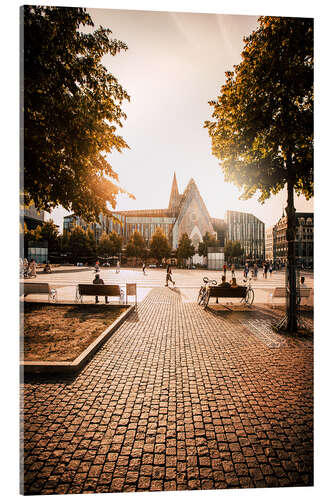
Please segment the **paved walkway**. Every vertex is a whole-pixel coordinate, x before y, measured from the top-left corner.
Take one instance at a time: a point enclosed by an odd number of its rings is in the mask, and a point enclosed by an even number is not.
[[[137,309],[74,380],[27,381],[22,387],[25,408],[24,415],[25,494],[37,494],[239,488],[258,487],[300,486],[313,484],[313,349],[312,340],[287,339],[272,332],[269,327],[270,318],[266,312],[226,313],[219,315],[204,311],[195,304],[182,301],[177,289],[153,288]]]

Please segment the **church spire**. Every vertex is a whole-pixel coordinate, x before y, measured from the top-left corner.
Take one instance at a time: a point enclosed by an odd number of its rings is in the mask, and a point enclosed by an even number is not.
[[[172,185],[169,202],[169,210],[177,208],[179,204],[179,194],[177,182],[176,177],[176,173],[174,172],[173,180]]]

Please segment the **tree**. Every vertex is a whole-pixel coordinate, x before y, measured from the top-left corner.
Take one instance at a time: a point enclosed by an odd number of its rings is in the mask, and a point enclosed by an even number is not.
[[[59,251],[60,247],[59,233],[58,228],[55,224],[51,218],[50,220],[45,222],[40,228],[39,233],[41,237],[41,239],[48,241],[48,250],[49,254],[53,252],[53,253],[57,253]]]
[[[116,128],[122,126],[122,119],[127,118],[121,107],[124,100],[129,100],[129,96],[116,79],[101,63],[102,57],[107,54],[114,56],[122,50],[127,50],[125,43],[111,38],[111,30],[100,27],[93,32],[94,23],[85,8],[44,7],[27,5],[23,7],[24,25],[24,202],[27,206],[32,200],[37,209],[49,211],[59,205],[90,222],[97,219],[100,213],[111,214],[107,207],[107,201],[115,209],[117,193],[124,191],[110,180],[118,181],[118,176],[106,159],[106,155],[114,150],[121,151],[128,146],[123,138],[116,134]]]
[[[119,255],[122,249],[122,238],[119,234],[114,231],[113,230],[110,234],[109,232],[109,237],[111,244],[111,256],[114,256]]]
[[[143,258],[146,254],[146,244],[144,239],[142,235],[137,231],[135,231],[132,235],[126,247],[126,253],[127,257],[135,257],[135,265],[137,262],[137,258]]]
[[[313,194],[313,19],[296,18],[261,17],[259,21],[259,28],[246,38],[241,63],[234,67],[234,72],[226,72],[226,80],[216,101],[209,102],[214,107],[213,120],[205,122],[212,140],[212,152],[219,160],[227,181],[243,187],[242,198],[247,199],[253,196],[256,192],[260,193],[259,201],[263,202],[272,194],[276,194],[287,184],[288,198],[287,208],[288,222],[287,236],[288,246],[288,275],[289,302],[287,324],[288,331],[292,332],[297,330],[296,301],[295,224],[294,191],[298,194],[303,194],[308,200]]]
[[[110,240],[109,236],[107,233],[103,232],[98,243],[97,248],[97,252],[98,256],[103,257],[108,257],[113,256],[112,250],[113,250],[111,241]]]
[[[71,256],[71,260],[74,262],[90,259],[94,256],[94,249],[92,245],[92,240],[93,234],[86,231],[79,226],[77,226],[71,232],[68,239],[67,249]]]
[[[179,259],[183,261],[187,259],[192,257],[195,253],[195,248],[192,244],[192,242],[187,233],[183,233],[183,234],[179,242],[179,244],[177,250],[177,259]]]
[[[224,252],[225,258],[227,261],[232,260],[236,258],[238,258],[242,256],[244,252],[239,241],[234,241],[228,240],[230,241],[227,241],[224,248]]]
[[[219,242],[215,237],[215,236],[207,232],[206,232],[204,236],[203,237],[203,241],[199,243],[198,249],[198,253],[200,257],[201,256],[207,257],[208,249],[208,247],[217,247],[219,246]]]
[[[122,238],[114,231],[108,234],[104,232],[102,233],[101,237],[97,246],[97,252],[99,256],[104,257],[110,257],[118,255],[121,251],[122,243]]]
[[[150,255],[158,261],[158,264],[161,264],[163,258],[168,258],[171,253],[171,248],[168,240],[166,236],[160,227],[157,228],[152,237],[150,244]]]

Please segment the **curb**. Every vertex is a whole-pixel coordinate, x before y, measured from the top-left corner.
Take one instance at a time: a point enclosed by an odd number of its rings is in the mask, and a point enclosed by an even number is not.
[[[100,348],[122,324],[136,307],[133,305],[122,305],[122,307],[127,307],[127,310],[122,313],[117,320],[108,327],[73,361],[64,361],[52,362],[42,361],[38,362],[32,361],[28,361],[20,363],[20,368],[24,375],[31,375],[36,374],[46,376],[60,375],[65,376],[73,376],[82,369]]]

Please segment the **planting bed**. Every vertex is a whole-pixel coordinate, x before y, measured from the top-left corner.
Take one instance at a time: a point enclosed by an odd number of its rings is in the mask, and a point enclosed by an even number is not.
[[[73,361],[127,309],[124,307],[112,305],[107,306],[85,305],[55,305],[28,302],[24,303],[24,321],[21,360],[26,362],[37,361],[51,362],[66,361]]]

